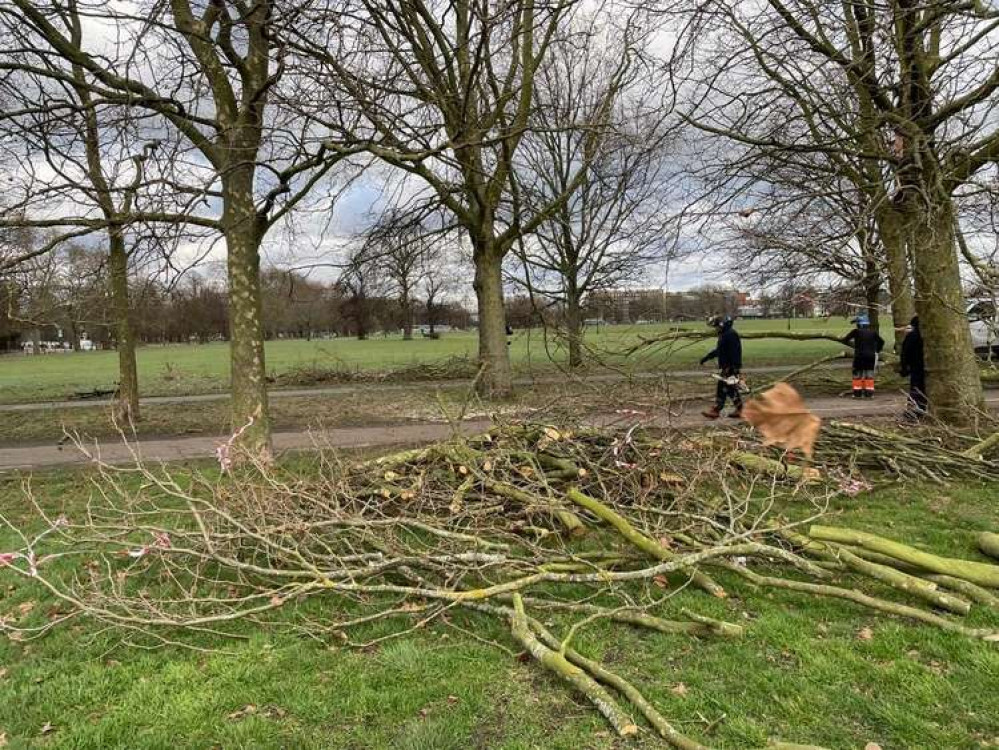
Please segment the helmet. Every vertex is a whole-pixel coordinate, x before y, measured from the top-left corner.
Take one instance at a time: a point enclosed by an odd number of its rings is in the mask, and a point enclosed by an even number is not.
[[[717,328],[723,328],[732,325],[732,317],[726,316],[715,315],[708,318],[708,325]]]
[[[870,322],[868,316],[864,314],[859,315],[851,321],[860,327],[864,327],[869,326]]]

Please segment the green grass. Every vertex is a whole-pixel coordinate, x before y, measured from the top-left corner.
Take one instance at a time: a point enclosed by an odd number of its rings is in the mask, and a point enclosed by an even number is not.
[[[647,736],[634,742],[619,742],[590,707],[535,667],[442,625],[362,653],[277,632],[248,631],[246,641],[197,641],[211,652],[168,647],[150,651],[126,648],[121,633],[100,633],[81,621],[28,644],[0,640],[0,734],[15,748],[402,748],[428,750],[455,748],[597,748],[660,747]],[[579,633],[575,645],[635,681],[676,725],[718,748],[758,748],[771,737],[838,748],[860,748],[873,741],[885,748],[979,748],[999,740],[999,648],[864,611],[846,603],[732,586],[739,594],[721,602],[695,592],[678,594],[674,604],[748,625],[744,641],[696,641],[593,623]],[[945,553],[972,556],[974,532],[999,527],[999,488],[972,485],[892,487],[837,504],[834,523],[877,531]],[[40,623],[54,607],[39,589],[0,570],[0,615]],[[87,492],[82,473],[58,472],[36,479],[37,495],[50,507],[79,513]],[[455,612],[452,622],[511,647],[511,642],[501,625]],[[15,476],[0,485],[0,507],[9,518],[28,519]],[[973,611],[971,624],[999,626],[999,615]],[[0,551],[13,543],[9,533],[0,532]],[[17,607],[34,601],[32,612],[23,616]],[[857,638],[863,628],[872,630],[870,640]],[[711,732],[704,736],[705,722],[716,722]]]
[[[392,370],[420,363],[437,363],[451,357],[475,357],[477,349],[476,333],[444,333],[439,340],[418,338],[404,343],[399,337],[374,337],[363,342],[352,339],[322,340],[274,340],[265,344],[268,373],[278,375],[297,368],[338,368],[364,370]],[[79,391],[111,388],[117,379],[117,354],[111,351],[32,356],[14,355],[0,357],[0,404],[66,398]],[[138,351],[139,378],[143,395],[163,395],[225,391],[229,375],[229,354],[227,343],[201,345],[146,346]],[[625,360],[618,353],[637,342],[639,336],[650,337],[668,330],[665,326],[611,326],[590,331],[586,341],[601,360],[642,370],[692,366],[710,347],[709,341],[670,350],[659,345]],[[764,340],[745,342],[745,366],[807,362],[844,349],[833,342]],[[511,356],[518,372],[543,371],[562,361],[565,353],[538,330],[518,332],[512,339]],[[845,334],[850,326],[844,319],[798,319],[790,322],[792,330]],[[741,331],[787,330],[789,321],[739,321]]]

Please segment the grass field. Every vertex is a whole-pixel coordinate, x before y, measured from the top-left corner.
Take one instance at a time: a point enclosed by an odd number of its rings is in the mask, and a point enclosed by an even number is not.
[[[475,332],[445,334],[438,340],[418,338],[407,342],[395,337],[360,340],[279,340],[266,342],[267,371],[274,377],[296,370],[394,370],[422,363],[439,363],[455,357],[475,358],[477,345]],[[106,351],[35,356],[12,355],[0,357],[0,404],[68,398],[77,392],[112,388],[117,378],[117,353]],[[140,387],[143,395],[189,394],[223,391],[228,387],[229,367],[228,344],[220,343],[204,345],[146,346],[138,351]],[[664,326],[611,326],[589,331],[586,342],[593,352],[593,368],[600,362],[637,370],[691,367],[710,347],[710,342],[682,345],[670,350],[662,346],[651,347],[626,359],[620,353],[643,337],[651,337],[669,330]],[[745,342],[745,366],[808,362],[843,349],[835,343],[825,341],[758,340]],[[511,344],[511,356],[519,374],[549,370],[563,361],[565,352],[538,330],[516,332]],[[791,330],[845,334],[850,328],[845,319],[800,319],[789,322]],[[788,330],[789,321],[740,321],[739,328],[744,331]]]
[[[247,631],[245,640],[217,641],[206,635],[193,643],[204,651],[169,646],[150,651],[126,647],[122,633],[98,632],[86,622],[71,623],[37,641],[17,642],[0,637],[0,741],[9,748],[388,748],[410,750],[566,748],[570,750],[661,747],[647,735],[632,742],[618,741],[588,705],[531,665],[458,629],[475,629],[480,637],[513,648],[507,633],[498,625],[456,611],[450,621],[363,653],[278,632]],[[630,678],[681,728],[716,748],[760,748],[771,737],[845,750],[876,742],[883,748],[984,748],[999,743],[999,651],[993,646],[862,611],[845,603],[748,589],[745,596],[722,601],[683,591],[672,601],[711,615],[748,624],[748,636],[740,641],[691,641],[683,637],[607,628],[597,620],[577,634],[575,644]],[[905,485],[838,502],[836,523],[890,533],[940,552],[970,557],[974,531],[999,527],[999,487]],[[0,617],[37,625],[61,611],[39,588],[0,569]],[[52,512],[81,513],[88,491],[83,472],[37,476],[34,491]],[[7,518],[23,524],[30,517],[20,497],[20,479],[10,476],[0,484],[0,507]],[[997,615],[977,612],[968,624],[998,626]],[[0,531],[0,552],[15,543],[9,531]]]

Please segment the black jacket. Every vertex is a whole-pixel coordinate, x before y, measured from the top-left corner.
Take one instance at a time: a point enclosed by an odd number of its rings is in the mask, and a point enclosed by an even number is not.
[[[716,347],[701,359],[701,365],[712,359],[717,358],[720,370],[740,371],[742,366],[742,354],[741,339],[738,333],[733,329],[731,320],[723,325],[718,337]]]
[[[904,376],[912,376],[919,377],[925,375],[925,370],[923,342],[917,318],[913,318],[911,322],[911,330],[906,336],[902,344],[900,360],[900,373]]]
[[[866,327],[854,329],[843,338],[843,343],[853,346],[854,351],[853,364],[853,369],[869,370],[875,367],[877,354],[881,352],[885,342],[874,329]]]

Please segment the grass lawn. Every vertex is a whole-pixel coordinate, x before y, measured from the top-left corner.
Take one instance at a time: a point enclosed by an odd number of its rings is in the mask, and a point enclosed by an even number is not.
[[[501,626],[457,611],[450,620],[364,653],[279,632],[247,631],[245,640],[219,642],[205,637],[196,642],[204,652],[170,646],[150,651],[127,648],[122,633],[98,632],[85,622],[72,623],[34,642],[0,641],[0,738],[13,748],[401,748],[405,750],[662,747],[647,734],[628,743],[615,738],[590,706],[532,665],[456,629],[476,629],[478,636],[515,648]],[[821,601],[788,592],[753,591],[739,585],[740,596],[722,602],[694,592],[680,592],[672,604],[748,625],[743,641],[700,641],[592,623],[577,635],[575,646],[635,681],[678,727],[716,748],[760,748],[770,737],[846,749],[876,742],[883,748],[983,748],[999,744],[999,648],[872,613],[840,601]],[[955,486],[896,486],[837,502],[835,523],[881,532],[945,553],[971,557],[974,532],[999,527],[999,487],[966,484]],[[39,624],[59,609],[39,588],[0,570],[0,616]],[[80,514],[88,491],[83,472],[57,472],[35,478],[36,495],[51,509]],[[23,522],[27,515],[16,476],[0,483],[0,508],[7,517]],[[974,608],[969,624],[999,626],[999,615]],[[0,552],[14,543],[9,531],[0,531]],[[564,633],[564,622],[554,620],[554,630]],[[372,625],[371,636],[385,632]]]
[[[399,337],[376,337],[362,342],[352,339],[322,340],[275,340],[266,343],[266,358],[269,374],[276,376],[298,369],[394,370],[417,364],[441,362],[453,357],[475,358],[477,346],[476,332],[444,334],[440,340],[418,338],[404,343]],[[112,351],[35,356],[11,355],[0,357],[0,404],[66,398],[81,390],[110,389],[117,379],[117,354]],[[139,378],[143,395],[187,394],[223,391],[228,387],[229,355],[227,343],[200,345],[146,346],[138,351]],[[594,354],[593,360],[641,371],[692,366],[710,347],[710,342],[680,345],[672,350],[662,346],[652,347],[625,360],[620,352],[640,339],[667,332],[667,326],[608,326],[590,331],[586,339]],[[844,349],[831,341],[811,341],[761,340],[744,342],[746,366],[792,363],[806,363]],[[564,358],[564,351],[546,339],[542,330],[516,332],[511,343],[511,356],[519,374],[550,369]],[[845,334],[850,328],[845,319],[801,319],[790,321],[790,330]],[[788,330],[789,320],[746,320],[737,325],[743,331]]]

